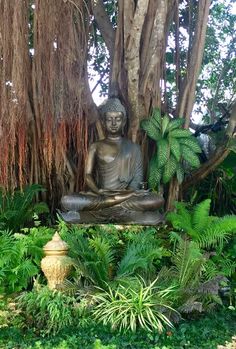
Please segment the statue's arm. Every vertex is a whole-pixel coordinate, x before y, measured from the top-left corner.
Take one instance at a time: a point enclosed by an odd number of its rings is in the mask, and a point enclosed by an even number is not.
[[[85,181],[87,185],[91,191],[98,194],[99,193],[99,189],[96,184],[93,177],[93,173],[96,155],[97,148],[97,144],[95,143],[93,143],[90,147],[89,149],[85,167]]]
[[[132,168],[133,176],[132,180],[129,185],[129,189],[131,189],[136,190],[140,188],[140,184],[143,180],[143,168],[142,157],[141,148],[137,145],[135,145],[135,150],[132,157],[133,165],[132,163]]]

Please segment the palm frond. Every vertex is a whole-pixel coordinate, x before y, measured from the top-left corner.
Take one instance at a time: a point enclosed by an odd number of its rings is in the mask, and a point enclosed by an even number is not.
[[[185,239],[181,241],[178,246],[177,252],[173,256],[172,261],[174,265],[173,270],[175,271],[175,275],[179,284],[180,288],[183,288],[188,286],[197,284],[200,278],[205,260],[197,244],[193,241],[189,241]]]
[[[131,275],[138,271],[141,273],[151,273],[154,268],[154,263],[159,259],[163,257],[164,249],[158,245],[158,241],[154,237],[152,232],[148,233],[142,233],[130,244],[128,246],[123,257],[120,262],[117,272],[117,277],[122,277],[126,275]]]
[[[100,237],[95,237],[97,238],[89,239],[89,244],[93,249],[97,255],[99,260],[100,260],[103,262],[104,266],[109,267],[111,263],[113,263],[115,258],[114,257],[114,251],[112,251],[112,249],[109,243],[105,239]]]

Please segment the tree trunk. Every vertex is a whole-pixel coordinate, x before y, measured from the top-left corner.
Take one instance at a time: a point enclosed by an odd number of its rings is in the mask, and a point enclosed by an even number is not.
[[[46,187],[49,203],[58,205],[58,200],[64,192],[79,190],[83,189],[83,169],[90,136],[88,132],[88,123],[97,120],[97,109],[92,99],[88,83],[87,70],[87,48],[89,27],[88,10],[83,0],[77,0],[72,2],[47,0],[43,1],[36,0],[33,12],[33,19],[30,23],[33,28],[33,35],[34,54],[31,58],[29,51],[29,11],[31,2],[27,0],[17,1],[0,0],[0,77],[1,81],[0,90],[0,124],[1,140],[0,185],[7,189],[13,189],[28,183],[39,183]]]

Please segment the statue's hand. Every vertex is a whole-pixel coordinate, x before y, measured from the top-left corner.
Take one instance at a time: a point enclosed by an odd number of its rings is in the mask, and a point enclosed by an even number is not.
[[[106,196],[113,197],[117,194],[114,192],[109,190],[103,189],[99,189],[98,193],[103,196]]]
[[[144,190],[140,189],[142,190],[138,190],[133,193],[133,196],[137,196],[136,197],[148,195],[150,192],[149,188],[148,190]]]

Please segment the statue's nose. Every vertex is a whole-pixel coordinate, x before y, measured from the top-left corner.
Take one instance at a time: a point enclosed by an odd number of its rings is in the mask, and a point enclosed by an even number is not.
[[[116,120],[113,119],[112,122],[112,126],[115,126],[116,124]]]

